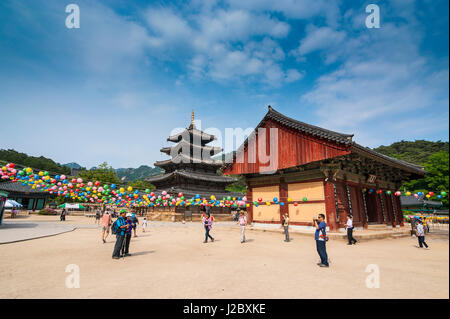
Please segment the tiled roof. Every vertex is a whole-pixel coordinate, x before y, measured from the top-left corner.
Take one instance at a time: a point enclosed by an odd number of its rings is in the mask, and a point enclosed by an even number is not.
[[[404,195],[400,196],[401,205],[404,206],[429,206],[440,207],[444,204],[443,203],[439,201],[434,201],[428,200],[421,198],[416,198],[413,196],[402,196]]]
[[[193,197],[197,194],[198,194],[202,197],[206,197],[208,200],[212,194],[213,195],[215,196],[217,200],[222,200],[223,196],[225,198],[229,196],[238,198],[241,197],[241,198],[245,196],[245,194],[236,192],[232,192],[222,191],[223,192],[214,191],[200,190],[183,188],[175,186],[165,190],[171,194],[183,193],[184,197],[187,199],[189,199]],[[160,192],[158,190],[154,192]]]
[[[350,146],[352,151],[359,154],[370,157],[385,164],[395,166],[422,176],[426,174],[426,172],[422,166],[417,165],[393,158],[364,147],[351,140],[354,134],[346,134],[333,131],[299,121],[286,116],[276,111],[270,106],[268,106],[268,111],[265,116],[257,126],[254,131],[255,132],[258,128],[264,124],[267,119],[273,120],[285,126],[317,137],[322,138],[346,145]],[[234,161],[237,153],[242,152],[245,146],[248,142],[248,137],[244,143],[233,156]],[[232,163],[227,163],[225,167],[232,165]]]
[[[221,152],[222,148],[221,147],[211,146],[202,146],[190,143],[188,141],[182,140],[177,144],[173,146],[167,147],[162,148],[160,151],[169,155],[170,155],[171,151],[176,148],[179,149],[187,148],[188,146],[189,153],[191,147],[198,149],[200,148],[202,153],[205,151],[207,152],[210,151],[214,151],[214,154],[210,156],[213,156]]]
[[[190,163],[197,164],[202,164],[218,166],[218,167],[222,166],[223,162],[219,160],[209,160],[193,161],[193,159],[181,153],[174,157],[174,158],[162,161],[158,161],[153,164],[156,166],[163,167],[172,164],[176,165],[186,163],[186,164]]]
[[[194,135],[196,135],[200,137],[202,142],[206,141],[210,141],[208,142],[215,140],[216,138],[215,136],[204,132],[194,127],[196,126],[192,126],[179,133],[168,137],[167,141],[177,142],[181,140],[184,134],[189,134],[189,136]]]
[[[2,190],[8,192],[11,197],[15,194],[13,193],[19,193],[24,194],[22,193],[34,194],[44,196],[50,196],[50,194],[46,192],[40,190],[34,189],[33,190],[31,186],[25,185],[19,182],[0,182],[0,190]]]
[[[201,180],[222,183],[231,183],[236,182],[237,179],[226,176],[215,175],[215,174],[193,172],[184,170],[175,170],[175,171],[168,173],[150,177],[145,180],[151,182],[155,182],[162,181],[177,175],[197,180]]]
[[[387,164],[396,166],[422,176],[426,174],[426,172],[422,166],[414,164],[401,160],[393,158],[383,154],[377,152],[369,148],[364,147],[356,143],[353,143],[351,148],[353,152],[363,155],[369,156],[374,158]]]
[[[347,144],[351,144],[352,140],[353,134],[345,134],[329,130],[316,126],[312,125],[293,119],[282,114],[273,109],[270,105],[267,113],[257,128],[267,119],[271,119],[285,126],[290,127],[296,130],[310,134],[314,136],[341,143]]]

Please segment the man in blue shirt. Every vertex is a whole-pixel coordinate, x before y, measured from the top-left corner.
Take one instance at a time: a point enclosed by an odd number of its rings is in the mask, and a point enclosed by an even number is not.
[[[120,211],[120,215],[118,219],[116,221],[118,228],[117,232],[116,233],[116,242],[113,253],[112,258],[115,259],[119,259],[120,257],[120,251],[123,245],[126,231],[128,226],[125,218],[126,212],[124,209]]]
[[[323,214],[319,214],[318,219],[313,219],[313,223],[316,229],[315,234],[315,238],[317,251],[320,257],[321,262],[317,264],[321,267],[329,267],[327,254],[326,251],[326,242],[328,238],[326,234],[326,230],[325,215]]]

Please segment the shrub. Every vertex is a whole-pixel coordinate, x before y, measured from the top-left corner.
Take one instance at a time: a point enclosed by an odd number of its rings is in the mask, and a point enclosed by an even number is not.
[[[57,211],[53,209],[49,208],[45,208],[45,209],[40,210],[38,214],[41,215],[57,215]]]

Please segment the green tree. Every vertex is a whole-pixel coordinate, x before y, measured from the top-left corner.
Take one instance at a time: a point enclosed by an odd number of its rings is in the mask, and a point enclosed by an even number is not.
[[[83,170],[79,173],[79,177],[87,181],[93,181],[91,182],[97,181],[108,184],[115,183],[119,183],[120,181],[114,170],[111,166],[108,166],[107,162],[102,162],[104,163],[100,164],[98,168],[87,170]]]
[[[137,181],[132,181],[127,183],[127,186],[130,186],[134,188],[132,189],[137,189],[144,190],[146,189],[153,190],[157,188],[152,184],[148,182],[141,180],[135,180]]]

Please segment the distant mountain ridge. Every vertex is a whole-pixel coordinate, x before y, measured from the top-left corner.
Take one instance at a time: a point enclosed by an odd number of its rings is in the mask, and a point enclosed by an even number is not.
[[[67,167],[71,169],[82,169],[82,166],[74,162],[70,162],[72,163],[63,164],[61,165]]]

